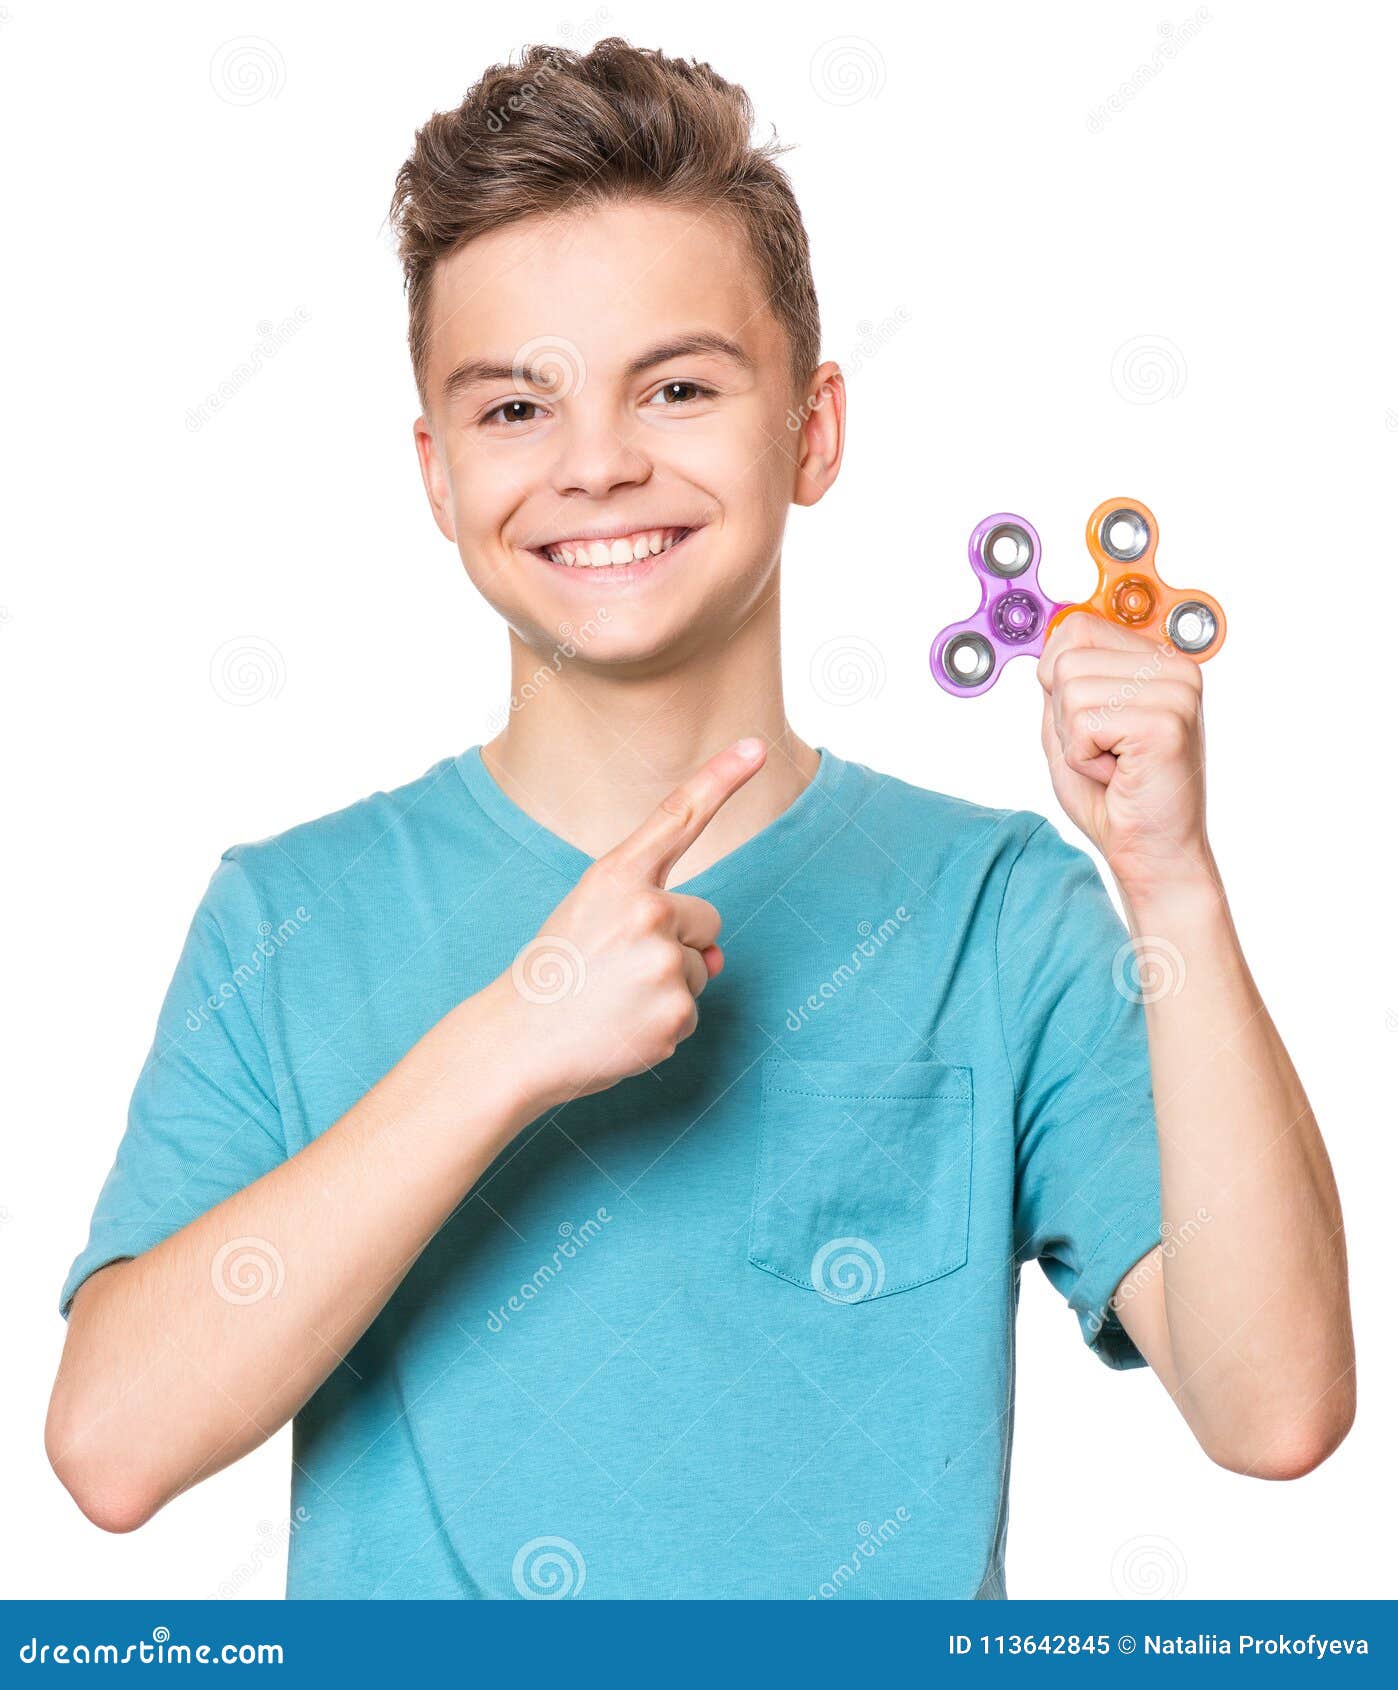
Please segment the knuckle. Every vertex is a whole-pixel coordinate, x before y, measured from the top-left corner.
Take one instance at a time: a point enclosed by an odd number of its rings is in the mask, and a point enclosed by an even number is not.
[[[626,878],[621,863],[611,852],[594,861],[583,873],[578,884],[596,888],[611,890],[624,883]]]
[[[658,943],[649,951],[642,969],[642,978],[654,988],[664,988],[672,982],[679,964],[678,948],[669,943]]]
[[[1060,706],[1065,718],[1077,718],[1085,708],[1085,688],[1080,678],[1068,676],[1058,686]]]
[[[676,787],[661,802],[660,808],[668,815],[674,818],[683,825],[688,825],[692,818],[694,811],[693,801],[684,787]]]
[[[668,924],[670,913],[669,903],[662,891],[641,891],[636,900],[635,909],[636,916],[644,931],[653,933],[663,930]]]
[[[1173,712],[1163,714],[1159,731],[1163,745],[1172,752],[1182,752],[1189,743],[1191,729],[1184,717]]]
[[[635,939],[644,939],[657,933],[663,925],[663,910],[660,899],[656,896],[642,892],[631,899],[627,906],[625,921],[628,934]]]

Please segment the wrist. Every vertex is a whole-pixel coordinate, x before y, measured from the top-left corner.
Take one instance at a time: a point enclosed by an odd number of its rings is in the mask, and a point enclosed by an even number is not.
[[[1226,894],[1211,854],[1206,847],[1184,870],[1147,877],[1117,874],[1117,883],[1133,934],[1155,933],[1167,935],[1174,931],[1196,930],[1228,921]]]
[[[502,1118],[510,1138],[564,1098],[556,1096],[542,1062],[537,1029],[526,1025],[525,1009],[508,970],[457,1006],[452,1015],[468,1020],[481,1053],[480,1066],[484,1089],[491,1111]]]

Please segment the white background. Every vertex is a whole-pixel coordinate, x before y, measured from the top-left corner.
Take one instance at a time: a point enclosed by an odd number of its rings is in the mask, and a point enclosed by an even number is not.
[[[975,608],[965,538],[984,513],[1017,509],[1045,536],[1044,586],[1066,600],[1092,584],[1081,528],[1099,499],[1132,493],[1157,511],[1164,577],[1212,590],[1231,615],[1227,650],[1206,670],[1212,833],[1253,969],[1326,1131],[1347,1211],[1360,1361],[1360,1420],[1341,1452],[1305,1481],[1273,1486],[1212,1469],[1151,1375],[1103,1369],[1037,1270],[1025,1273],[1008,1575],[1014,1595],[1374,1596],[1394,1589],[1390,1234],[1398,993],[1393,981],[1393,496],[1398,437],[1391,73],[1398,41],[1390,8],[1148,4],[802,7],[774,16],[749,4],[477,7],[230,4],[42,5],[11,0],[0,14],[0,125],[7,234],[0,651],[6,735],[5,1132],[0,1237],[7,1301],[3,1585],[9,1595],[203,1596],[253,1566],[244,1595],[281,1595],[289,1448],[287,1434],[121,1539],[84,1522],[45,1465],[40,1428],[62,1336],[56,1294],[85,1232],[189,917],[222,850],[414,778],[436,759],[486,738],[506,693],[505,638],[430,520],[415,465],[403,295],[384,220],[394,175],[419,123],[525,40],[575,45],[609,32],[712,61],[778,129],[811,234],[828,352],[849,368],[851,442],[840,485],[789,526],[786,641],[790,716],[806,739],[929,787],[1061,818],[1040,756],[1034,669],[1021,662],[979,703],[944,697],[925,668],[931,635]],[[234,375],[270,331],[279,348],[248,381]]]

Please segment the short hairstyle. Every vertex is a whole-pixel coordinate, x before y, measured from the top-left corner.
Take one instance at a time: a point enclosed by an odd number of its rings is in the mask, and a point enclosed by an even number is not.
[[[725,213],[747,237],[767,304],[788,335],[793,386],[799,393],[819,363],[820,326],[806,231],[788,177],[774,160],[785,149],[774,141],[753,145],[753,108],[746,92],[702,64],[610,37],[582,53],[551,46],[527,46],[517,64],[499,64],[486,71],[454,110],[436,112],[416,133],[413,151],[398,171],[390,211],[408,298],[408,342],[417,392],[425,410],[432,276],[437,262],[473,239],[532,215],[642,198]]]

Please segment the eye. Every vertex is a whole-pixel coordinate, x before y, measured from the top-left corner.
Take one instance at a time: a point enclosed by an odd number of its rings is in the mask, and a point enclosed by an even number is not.
[[[646,403],[651,406],[664,407],[691,403],[698,398],[715,396],[716,390],[694,381],[676,380],[665,383]]]
[[[542,412],[542,407],[536,402],[524,399],[512,399],[488,411],[481,419],[482,425],[510,426],[533,422]]]

